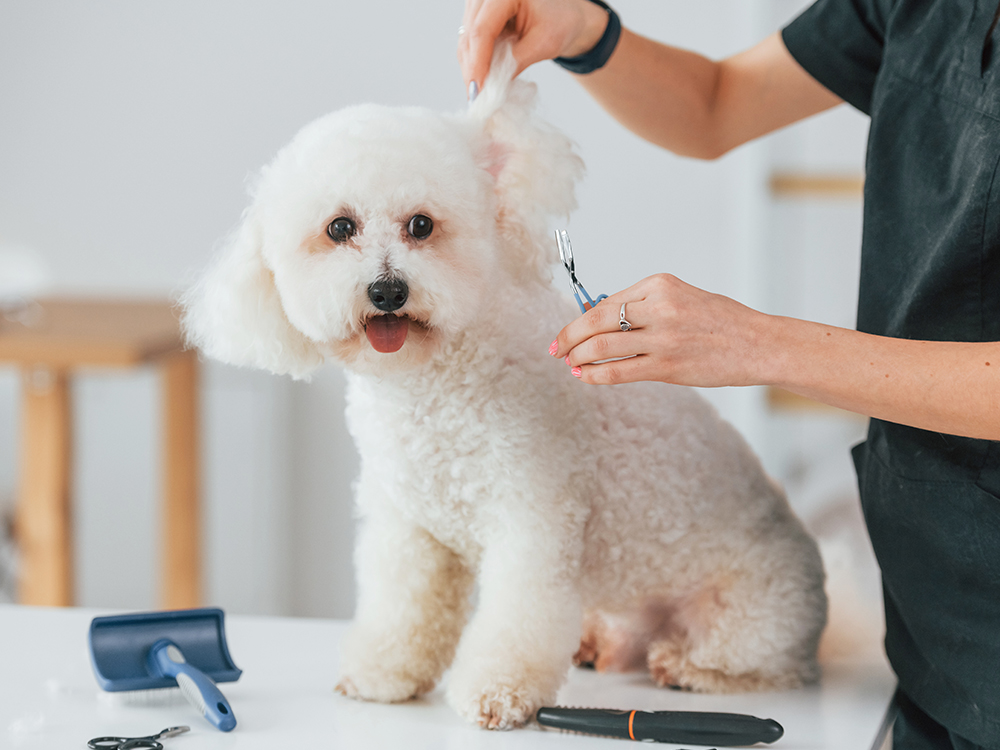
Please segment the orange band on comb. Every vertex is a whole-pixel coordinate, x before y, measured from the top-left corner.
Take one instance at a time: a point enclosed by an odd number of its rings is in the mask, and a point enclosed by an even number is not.
[[[630,712],[628,726],[630,740],[631,739],[634,740],[636,739],[633,732],[633,721],[636,713],[636,709]]]

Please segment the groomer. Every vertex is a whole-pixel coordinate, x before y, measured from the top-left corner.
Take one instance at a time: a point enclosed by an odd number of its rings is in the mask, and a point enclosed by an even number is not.
[[[998,0],[819,0],[787,27],[747,51],[718,62],[644,38],[622,27],[614,11],[595,0],[467,0],[458,54],[467,85],[483,85],[495,40],[505,28],[513,29],[519,71],[536,62],[556,57],[603,107],[631,131],[678,154],[709,159],[771,131],[846,101],[871,117],[866,173],[858,331],[762,314],[727,298],[702,291],[666,274],[650,277],[615,295],[562,329],[553,350],[583,382],[599,384],[654,380],[698,386],[774,385],[871,418],[868,440],[854,451],[864,512],[883,575],[889,659],[900,680],[902,710],[894,729],[894,748],[1000,748],[1000,442],[1000,374],[1000,52],[994,54]]]

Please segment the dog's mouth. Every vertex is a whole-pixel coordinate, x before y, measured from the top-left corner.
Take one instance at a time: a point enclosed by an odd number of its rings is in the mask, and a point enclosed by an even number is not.
[[[388,314],[372,316],[366,320],[365,330],[368,341],[375,350],[381,353],[393,353],[402,348],[408,335],[411,319],[406,316]]]

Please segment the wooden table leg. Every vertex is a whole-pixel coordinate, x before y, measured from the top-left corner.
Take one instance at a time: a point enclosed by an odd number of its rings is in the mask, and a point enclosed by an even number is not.
[[[64,606],[72,605],[74,596],[72,521],[70,494],[71,470],[71,410],[68,378],[65,372],[43,368],[25,370],[23,378],[23,397],[20,492],[16,529],[21,558],[18,598],[21,604]]]
[[[201,603],[201,540],[199,412],[198,361],[194,351],[178,351],[162,360],[163,386],[163,522],[162,551],[163,576],[162,605],[168,609],[198,607]]]

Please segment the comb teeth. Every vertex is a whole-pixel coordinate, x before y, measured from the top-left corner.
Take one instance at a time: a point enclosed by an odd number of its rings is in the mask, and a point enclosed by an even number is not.
[[[543,731],[551,731],[569,735],[595,737],[604,737],[614,739],[620,739],[622,738],[612,735],[608,735],[597,732],[585,732],[577,730],[545,725],[540,725],[543,729]]]
[[[584,732],[576,730],[539,724],[543,731],[548,731],[560,733],[568,735],[594,737],[602,737],[612,739],[623,739],[614,735],[608,735],[597,732]],[[698,750],[719,750],[711,746],[710,748],[698,748]],[[688,748],[678,747],[677,750],[689,750]],[[655,742],[652,740],[646,740],[643,742]],[[569,708],[583,708],[574,706]],[[629,713],[629,711],[622,711],[622,713]],[[599,709],[587,709],[590,710],[601,710]]]

